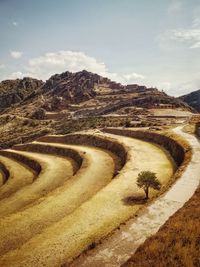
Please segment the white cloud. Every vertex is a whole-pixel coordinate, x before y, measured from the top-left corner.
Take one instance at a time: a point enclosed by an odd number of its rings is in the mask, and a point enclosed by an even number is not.
[[[22,71],[19,71],[11,73],[11,75],[7,78],[10,79],[18,79],[16,78],[20,79],[26,76],[26,75],[21,72]]]
[[[199,29],[195,29],[191,28],[193,29],[187,29],[173,30],[172,29],[170,38],[173,40],[176,40],[189,43],[189,46],[191,49],[196,48],[200,48],[200,27]]]
[[[15,59],[19,59],[22,55],[23,53],[19,51],[10,51],[11,58],[12,57]]]
[[[63,51],[59,51],[57,52],[47,53],[42,56],[29,60],[29,65],[27,69],[27,70],[35,76],[40,76],[40,78],[46,79],[50,77],[52,75],[56,73],[59,73],[68,70],[74,72],[80,71],[84,69],[85,69],[89,71],[98,73],[102,75],[105,75],[107,71],[106,67],[104,63],[97,62],[95,58],[88,56],[82,52]]]
[[[172,84],[169,82],[162,82],[159,84],[159,88],[169,92],[172,88]]]
[[[106,66],[103,62],[99,62],[94,58],[89,56],[82,52],[64,51],[59,51],[57,52],[47,53],[42,56],[28,60],[30,61],[26,70],[30,76],[41,79],[45,80],[55,73],[59,73],[63,72],[67,70],[73,72],[80,71],[84,69],[98,74],[109,78],[118,82],[125,83],[130,83],[134,82],[135,83],[144,79],[143,75],[135,73],[136,72],[121,74],[109,72]]]
[[[178,96],[185,95],[183,94],[188,94],[190,92],[200,89],[200,79],[198,78],[190,81],[189,80],[181,83],[179,83],[174,86],[174,90],[172,91],[171,89],[171,92],[173,92],[173,95]]]
[[[13,20],[12,24],[15,28],[16,27],[18,26],[18,22],[14,21]]]
[[[103,62],[99,62],[94,58],[89,56],[82,52],[62,51],[51,53],[47,53],[39,57],[34,58],[30,59],[27,66],[20,70],[18,70],[5,77],[5,75],[2,76],[2,79],[13,79],[27,77],[31,77],[40,79],[44,80],[48,79],[51,75],[62,72],[67,71],[75,72],[80,71],[84,69],[98,74],[109,78],[114,81],[119,82],[123,84],[128,84],[132,83],[143,84],[149,87],[156,87],[163,90],[172,95],[181,95],[187,92],[200,88],[200,80],[196,77],[193,81],[181,83],[176,80],[176,78],[172,78],[168,80],[164,80],[167,78],[157,77],[159,76],[151,77],[146,77],[143,75],[136,72],[120,73],[112,72],[108,70],[107,66]]]
[[[177,41],[180,42],[181,42],[186,45],[191,49],[198,48],[200,48],[200,21],[199,17],[197,17],[193,19],[193,20],[190,27],[186,28],[181,28],[168,30],[161,34],[158,39],[159,41],[160,47],[171,49],[169,48],[173,48],[173,45],[175,45]]]
[[[187,79],[181,81],[173,78],[171,78],[171,82],[167,81],[158,80],[160,81],[155,81],[155,84],[153,83],[159,90],[164,90],[167,94],[175,96],[180,96],[196,90],[199,89],[200,89],[200,80],[199,75],[197,75],[190,79],[185,78]],[[152,83],[150,84],[149,85],[148,82],[144,84],[150,87]]]
[[[127,81],[132,80],[143,80],[145,77],[143,75],[135,73],[131,73],[129,74],[124,74],[123,76]]]
[[[146,79],[145,78],[143,75],[135,73],[136,72],[123,74],[115,73],[108,72],[104,75],[114,81],[121,82],[119,83],[125,84],[138,83],[140,84],[142,80]]]

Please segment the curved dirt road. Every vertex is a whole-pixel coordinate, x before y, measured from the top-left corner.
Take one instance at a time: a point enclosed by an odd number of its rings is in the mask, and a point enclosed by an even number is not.
[[[120,227],[120,230],[115,231],[111,236],[107,238],[99,245],[94,249],[82,255],[73,262],[70,266],[73,267],[116,267],[120,266],[130,258],[141,244],[150,236],[157,232],[162,225],[166,222],[169,217],[182,207],[184,203],[188,201],[191,196],[192,196],[199,185],[200,179],[200,144],[195,136],[182,132],[182,127],[176,127],[173,131],[187,140],[193,149],[193,154],[192,159],[186,170],[183,174],[168,191],[153,203],[146,208],[139,216],[128,221],[125,225]]]
[[[9,169],[10,175],[8,179],[4,185],[0,187],[0,200],[4,198],[6,198],[19,189],[28,184],[32,183],[36,175],[36,173],[31,169],[27,166],[13,159],[0,155],[0,161]]]
[[[164,151],[158,146],[136,139],[125,137],[111,136],[130,146],[130,159],[117,177],[90,199],[78,208],[72,213],[51,226],[46,228],[42,233],[37,235],[16,250],[12,250],[2,256],[0,260],[0,265],[6,267],[10,266],[14,267],[19,266],[27,267],[54,266],[59,266],[73,257],[79,254],[93,242],[95,242],[106,235],[124,221],[134,214],[140,207],[140,205],[130,206],[124,204],[123,199],[128,196],[139,191],[136,185],[136,179],[139,171],[146,169],[150,169],[158,173],[158,177],[163,184],[168,182],[173,172],[173,165],[171,161]],[[152,190],[150,194],[156,194]]]
[[[57,147],[70,148],[84,153],[84,161],[83,165],[72,179],[68,179],[62,186],[51,192],[44,197],[35,202],[33,206],[22,211],[0,220],[0,255],[1,255],[11,249],[18,247],[33,236],[41,232],[44,228],[61,219],[73,211],[103,187],[110,182],[113,177],[115,167],[113,158],[114,156],[107,152],[94,147],[89,147],[72,145],[45,143],[41,143],[41,146],[49,145]],[[35,144],[40,144],[39,142],[35,142]]]
[[[24,155],[37,161],[42,166],[42,170],[38,176],[32,184],[25,186],[12,195],[8,198],[2,199],[0,207],[0,215],[3,216],[10,214],[19,210],[23,208],[29,204],[32,203],[39,198],[45,195],[49,192],[62,185],[65,181],[67,179],[73,176],[73,161],[68,158],[59,157],[51,155],[32,152],[13,151],[16,153]],[[19,172],[15,175],[24,175],[21,169],[21,172]]]

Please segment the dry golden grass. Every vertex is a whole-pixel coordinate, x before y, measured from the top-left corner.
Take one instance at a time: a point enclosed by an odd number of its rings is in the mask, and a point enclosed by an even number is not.
[[[128,262],[123,265],[123,267],[148,267],[152,266],[157,267],[166,266],[173,267],[200,267],[200,225],[199,221],[200,215],[200,187],[190,200],[177,212],[171,217],[163,227],[159,230],[157,234],[148,239],[143,245],[139,247],[134,256]]]
[[[0,262],[0,266],[20,266],[21,263],[24,266],[58,266],[63,263],[69,261],[78,255],[92,243],[96,243],[129,218],[142,206],[138,205],[133,206],[124,204],[122,200],[133,193],[138,191],[135,180],[139,171],[144,168],[148,170],[150,166],[153,171],[159,174],[159,179],[163,184],[167,184],[173,173],[173,167],[172,163],[165,153],[161,148],[149,143],[143,141],[125,137],[118,137],[124,144],[134,148],[130,149],[130,159],[125,166],[121,173],[106,186],[94,196],[79,207],[72,213],[48,227],[40,234],[36,235],[24,244],[20,249],[12,250],[2,256]],[[91,175],[97,175],[100,171],[94,170]],[[106,159],[105,165],[111,166]],[[156,193],[151,191],[150,197]],[[102,170],[107,169],[103,165]],[[6,233],[5,240],[9,236]],[[76,194],[79,198],[81,194]],[[97,161],[100,158],[96,157]]]
[[[139,247],[133,257],[127,262],[122,267],[151,267],[149,266],[158,267],[200,267],[200,229],[199,225],[200,211],[200,188],[196,190],[196,191],[192,198],[164,224],[158,232],[150,238],[145,241],[143,245]],[[171,135],[174,139],[184,147],[185,153],[185,158],[182,167],[178,173],[176,173],[177,179],[181,175],[187,166],[191,159],[192,151],[189,145],[180,137],[175,135]]]

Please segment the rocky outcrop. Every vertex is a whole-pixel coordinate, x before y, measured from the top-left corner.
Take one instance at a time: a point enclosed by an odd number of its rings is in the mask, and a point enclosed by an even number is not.
[[[125,86],[94,73],[84,70],[79,72],[73,73],[67,71],[63,73],[54,75],[44,83],[35,79],[28,78],[4,81],[0,85],[0,109],[4,109],[11,106],[13,104],[20,103],[16,108],[15,113],[26,116],[34,111],[42,108],[49,112],[56,111],[67,110],[70,105],[77,105],[88,100],[94,100],[95,103],[92,104],[95,108],[88,112],[84,112],[83,116],[102,115],[114,112],[119,109],[124,107],[135,106],[146,108],[155,108],[168,105],[171,108],[181,108],[192,111],[190,107],[180,99],[169,96],[156,88],[149,88],[135,84]],[[81,106],[77,108],[80,110],[87,109],[87,105],[83,107]],[[91,108],[91,102],[88,107]],[[95,106],[97,102],[99,106]],[[74,115],[79,115],[79,113]]]
[[[45,110],[42,108],[40,108],[34,111],[34,112],[30,114],[30,118],[32,119],[43,120],[45,117]]]
[[[52,91],[53,91],[54,95],[61,97],[65,100],[66,100],[70,103],[78,103],[91,98],[95,96],[96,94],[94,90],[94,86],[99,83],[103,81],[101,76],[85,71],[78,72],[76,73],[72,73],[67,71],[61,74],[57,74],[53,76],[48,80],[47,81],[42,88],[42,92],[45,93]]]
[[[22,78],[24,79],[8,80],[2,81],[0,84],[0,110],[2,110],[11,106],[12,105],[22,101],[31,93],[43,85],[43,82],[40,80],[29,78]]]
[[[67,71],[61,74],[56,74],[51,77],[46,82],[37,93],[48,95],[51,96],[50,102],[51,104],[51,110],[59,109],[60,104],[62,107],[62,103],[68,103],[77,104],[95,97],[96,95],[95,86],[103,84],[106,84],[109,88],[114,89],[121,89],[125,88],[119,83],[114,82],[108,79],[97,74],[93,73],[84,70],[79,72],[73,73]],[[55,97],[57,101],[55,102]],[[59,105],[56,104],[59,102]]]

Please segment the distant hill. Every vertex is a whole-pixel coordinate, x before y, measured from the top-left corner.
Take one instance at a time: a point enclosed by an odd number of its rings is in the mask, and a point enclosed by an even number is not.
[[[67,71],[61,74],[56,74],[51,77],[45,82],[30,78],[11,80],[4,81],[0,83],[0,106],[1,110],[8,108],[14,114],[26,117],[35,110],[40,109],[39,117],[46,112],[62,111],[63,110],[73,113],[76,115],[81,116],[102,115],[111,113],[123,108],[132,106],[146,108],[181,108],[185,110],[192,111],[192,108],[181,100],[170,96],[156,88],[148,88],[145,86],[135,84],[127,85],[122,85],[102,76],[84,70],[79,72],[73,73]]]
[[[31,78],[22,78],[24,79],[6,80],[0,82],[0,110],[3,109],[10,107],[12,105],[22,101],[35,90],[37,89],[44,84],[41,80],[39,80]]]
[[[192,92],[188,94],[184,95],[179,98],[180,99],[185,102],[189,105],[195,109],[199,112],[200,112],[200,88],[199,90]]]

